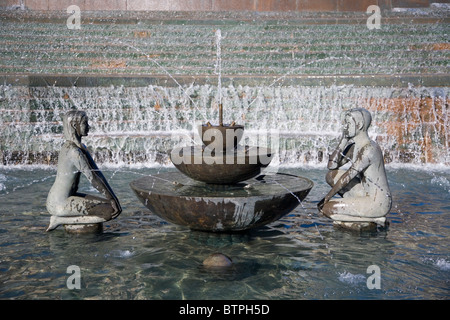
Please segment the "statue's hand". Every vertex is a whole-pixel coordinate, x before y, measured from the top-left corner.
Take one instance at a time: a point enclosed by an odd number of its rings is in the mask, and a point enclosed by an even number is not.
[[[349,139],[343,134],[341,137],[340,141],[338,145],[338,149],[340,149],[340,151],[346,150],[345,149],[347,146],[349,142]]]

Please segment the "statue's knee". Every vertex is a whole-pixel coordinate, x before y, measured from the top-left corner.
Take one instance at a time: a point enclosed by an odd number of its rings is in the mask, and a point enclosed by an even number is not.
[[[334,208],[333,204],[328,202],[329,203],[324,204],[324,205],[320,210],[321,213],[327,217],[329,217],[334,214]]]

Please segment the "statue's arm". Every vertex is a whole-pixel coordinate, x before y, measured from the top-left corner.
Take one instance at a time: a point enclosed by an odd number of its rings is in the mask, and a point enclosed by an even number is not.
[[[92,185],[96,189],[108,199],[112,201],[117,209],[120,209],[120,205],[117,198],[111,188],[106,179],[98,168],[87,150],[82,150],[78,148],[73,152],[73,157],[74,163],[78,170],[85,175],[88,180]]]
[[[319,204],[319,206],[331,200],[331,198],[344,188],[359,174],[365,171],[371,163],[371,158],[372,156],[370,146],[366,146],[359,152],[355,160],[352,165],[339,179],[329,192]]]
[[[344,165],[349,162],[353,153],[354,147],[354,143],[349,143],[349,141],[344,137],[342,137],[338,145],[334,151],[330,154],[328,164],[327,166],[329,170],[334,170]]]
[[[355,170],[352,165],[345,173],[344,173],[332,188],[327,195],[323,198],[324,203],[325,203],[331,200],[331,198],[335,195],[346,186],[350,183],[350,181],[356,177],[359,173],[359,171]]]

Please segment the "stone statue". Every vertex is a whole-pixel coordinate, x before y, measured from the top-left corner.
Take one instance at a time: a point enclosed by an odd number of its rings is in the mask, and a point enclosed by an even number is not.
[[[392,203],[391,195],[385,171],[383,155],[381,150],[377,144],[368,137],[368,129],[371,123],[371,114],[366,109],[356,108],[346,112],[343,124],[343,131],[339,144],[329,158],[328,167],[329,171],[326,176],[326,181],[332,188],[324,198],[318,204],[319,211],[329,218],[333,219],[336,224],[346,227],[361,229],[361,226],[366,227],[380,225],[385,227],[386,217],[390,210]],[[345,170],[339,168],[350,162],[350,167]],[[332,198],[338,193],[342,198]]]
[[[98,168],[86,147],[81,142],[81,138],[88,135],[89,129],[88,119],[85,112],[81,111],[68,111],[63,118],[63,129],[65,141],[60,151],[59,155],[56,179],[48,195],[46,206],[48,211],[52,215],[47,231],[51,231],[61,225],[70,226],[75,224],[74,228],[86,228],[94,226],[115,218],[120,214],[122,210],[118,200],[102,173]],[[78,192],[78,187],[80,180],[81,172],[95,188],[105,197],[83,194]]]

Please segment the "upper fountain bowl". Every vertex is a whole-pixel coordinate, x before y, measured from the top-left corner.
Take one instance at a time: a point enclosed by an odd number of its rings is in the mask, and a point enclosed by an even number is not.
[[[216,151],[203,146],[189,146],[185,147],[177,147],[169,152],[170,158],[177,169],[192,179],[210,184],[234,184],[255,177],[261,173],[261,169],[268,166],[272,159],[273,155],[270,149],[262,147],[239,146],[237,149],[224,151],[220,150]]]
[[[213,149],[216,151],[224,150],[236,149],[243,135],[244,129],[244,125],[235,125],[234,122],[230,125],[226,124],[218,125],[204,124],[200,126],[199,131],[202,141],[207,148]]]

